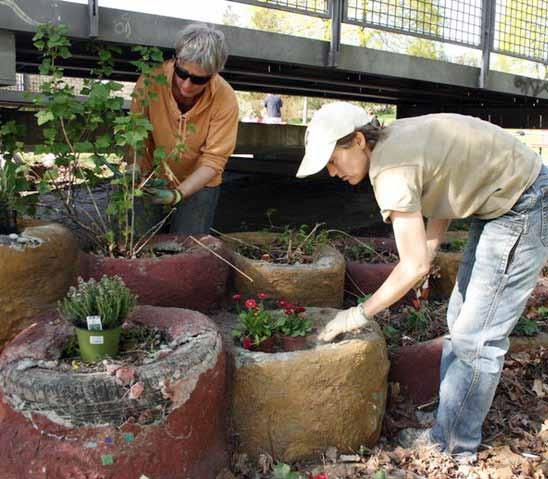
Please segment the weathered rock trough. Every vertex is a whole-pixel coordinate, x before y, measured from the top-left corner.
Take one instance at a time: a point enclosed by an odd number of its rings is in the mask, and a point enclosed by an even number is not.
[[[413,345],[400,347],[390,354],[391,366],[389,380],[400,384],[402,393],[418,404],[428,403],[439,393],[440,375],[440,365],[444,337],[439,337],[431,340],[418,343]],[[541,347],[548,348],[548,333],[544,332],[531,337],[519,336],[510,336],[510,344],[509,351],[512,353],[532,351]],[[527,304],[527,308],[545,306],[548,302],[548,279],[541,278]]]
[[[239,441],[240,450],[255,458],[264,452],[286,462],[312,457],[332,446],[342,452],[356,451],[361,445],[372,446],[379,438],[386,400],[389,365],[385,340],[376,322],[357,334],[348,335],[339,342],[326,344],[318,342],[315,334],[308,337],[307,350],[269,354],[246,350],[234,345],[229,331],[235,320],[235,316],[225,313],[213,319],[224,325],[226,341],[234,361],[234,370],[232,400],[233,427]],[[307,312],[319,331],[338,311],[331,309],[309,308]]]
[[[341,254],[333,247],[326,245],[320,247],[314,255],[314,261],[310,264],[275,264],[265,261],[250,259],[234,251],[231,256],[235,266],[254,280],[251,282],[239,273],[234,272],[234,287],[236,291],[246,296],[255,296],[259,293],[266,293],[274,297],[305,306],[332,307],[341,307],[344,293],[345,261]],[[277,234],[269,233],[252,232],[231,234],[230,236],[241,239],[249,243],[266,244],[276,238]],[[239,244],[226,237],[225,242],[235,250]]]
[[[212,479],[227,462],[225,416],[226,408],[226,359],[220,334],[214,324],[201,313],[179,309],[142,306],[129,318],[132,323],[146,325],[166,330],[171,338],[171,352],[150,363],[135,367],[129,379],[104,373],[82,374],[57,370],[55,365],[73,329],[53,316],[27,329],[8,345],[0,357],[0,449],[3,453],[2,472],[15,477],[139,478],[142,474],[152,478],[197,478]],[[145,387],[137,399],[130,399],[130,386],[138,383]]]
[[[119,275],[133,292],[138,295],[139,304],[186,308],[205,312],[219,305],[226,295],[229,266],[209,251],[197,244],[188,237],[172,235],[157,235],[152,243],[171,253],[156,257],[147,257],[132,259],[106,257],[85,253],[81,254],[81,276],[85,279],[93,278],[99,279],[104,275]],[[226,256],[221,241],[211,236],[198,236],[197,239],[221,256]],[[183,252],[177,254],[182,248]]]
[[[21,232],[16,240],[0,244],[0,350],[5,342],[31,323],[32,318],[55,307],[56,302],[64,296],[71,284],[75,281],[78,264],[78,243],[68,229],[58,224],[35,221],[24,221],[21,227]]]

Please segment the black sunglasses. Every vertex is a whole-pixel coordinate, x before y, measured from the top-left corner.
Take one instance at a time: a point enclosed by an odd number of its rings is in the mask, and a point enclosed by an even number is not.
[[[175,62],[174,70],[175,74],[182,80],[190,79],[193,84],[199,85],[203,85],[207,83],[212,77],[212,75],[206,76],[199,76],[191,74],[185,69],[179,66]]]

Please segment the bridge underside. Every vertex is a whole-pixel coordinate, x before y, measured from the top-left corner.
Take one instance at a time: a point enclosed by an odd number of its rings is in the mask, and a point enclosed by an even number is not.
[[[486,88],[478,88],[480,72],[478,68],[364,48],[342,45],[337,67],[327,67],[329,42],[227,26],[219,26],[227,37],[231,54],[223,76],[238,90],[266,92],[273,91],[284,94],[397,104],[399,118],[434,112],[449,111],[479,116],[505,127],[526,128],[546,128],[548,121],[548,82],[493,71],[489,73]],[[96,60],[88,34],[90,27],[88,6],[48,0],[16,0],[17,10],[7,4],[0,4],[0,29],[13,37],[14,42],[2,42],[0,49],[16,49],[14,70],[21,73],[36,73],[41,57],[32,45],[32,35],[38,23],[52,21],[66,23],[73,41],[74,56],[65,63],[67,76],[87,77]],[[135,68],[129,63],[132,58],[131,47],[140,44],[157,46],[165,50],[167,56],[172,55],[175,34],[190,21],[106,8],[99,8],[98,40],[119,44],[124,51],[116,60],[115,78],[133,82],[136,78]],[[0,95],[0,103],[14,103],[14,95]]]

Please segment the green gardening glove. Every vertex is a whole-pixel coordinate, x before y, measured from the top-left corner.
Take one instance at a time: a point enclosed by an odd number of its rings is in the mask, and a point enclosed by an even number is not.
[[[166,188],[161,188],[147,187],[142,189],[149,197],[149,198],[153,204],[175,206],[183,200],[183,195],[180,191],[176,189]]]

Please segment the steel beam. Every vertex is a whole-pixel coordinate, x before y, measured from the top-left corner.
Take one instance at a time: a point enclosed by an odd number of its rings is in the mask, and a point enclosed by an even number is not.
[[[11,32],[3,30],[0,30],[0,86],[10,86],[15,84],[16,80],[16,64],[15,35]]]

